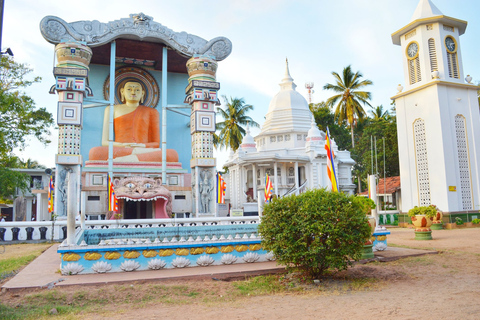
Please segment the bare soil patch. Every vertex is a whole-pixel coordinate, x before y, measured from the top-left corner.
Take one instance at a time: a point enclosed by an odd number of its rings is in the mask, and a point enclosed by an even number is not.
[[[36,305],[57,306],[61,312],[61,306],[71,306],[71,310],[57,318],[76,319],[244,319],[368,319],[380,317],[390,319],[480,319],[480,313],[480,229],[440,230],[433,232],[434,241],[415,241],[412,229],[392,229],[388,239],[390,245],[439,250],[439,254],[414,257],[383,263],[358,264],[348,270],[322,280],[318,284],[294,281],[287,275],[277,275],[257,280],[253,279],[246,281],[186,280],[147,282],[138,282],[121,285],[80,286],[38,290],[6,292],[0,294],[3,305],[20,310]]]

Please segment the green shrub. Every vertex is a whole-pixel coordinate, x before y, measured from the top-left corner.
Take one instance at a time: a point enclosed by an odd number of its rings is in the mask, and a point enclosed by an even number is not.
[[[416,206],[408,211],[408,216],[413,217],[417,215],[424,215],[427,217],[432,218],[436,216],[437,210],[435,206],[433,205],[429,205],[431,206],[424,206],[418,207]]]
[[[463,219],[459,217],[456,217],[455,220],[456,225],[463,225],[464,223]]]
[[[480,224],[480,219],[477,218],[472,220],[472,224]]]
[[[375,203],[372,199],[365,197],[354,197],[354,202],[356,202],[360,207],[366,215],[371,215],[371,210],[376,208],[376,204]]]
[[[317,278],[323,275],[328,271],[338,271],[343,270],[361,258],[363,246],[371,231],[361,201],[357,197],[335,192],[329,192],[324,189],[317,189],[303,193],[298,196],[293,195],[288,197],[276,199],[264,207],[264,215],[259,226],[259,231],[262,237],[262,244],[265,250],[272,251],[280,264],[286,265],[287,269],[298,268],[310,277]]]

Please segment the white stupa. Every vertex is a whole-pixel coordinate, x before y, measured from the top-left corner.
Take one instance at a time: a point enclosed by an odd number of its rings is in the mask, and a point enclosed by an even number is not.
[[[287,60],[285,74],[280,84],[280,90],[271,101],[260,134],[252,138],[248,125],[240,148],[235,153],[231,154],[225,166],[229,168],[228,192],[226,196],[230,201],[233,209],[244,208],[245,215],[257,213],[258,190],[263,198],[266,173],[273,181],[274,189],[273,193],[280,197],[292,193],[300,193],[309,188],[332,188],[326,171],[327,161],[325,146],[325,133],[318,129],[306,99],[295,90],[296,86],[290,74]],[[333,147],[339,184],[342,191],[353,194],[355,187],[352,181],[351,170],[354,163],[348,151],[339,151],[333,140]]]

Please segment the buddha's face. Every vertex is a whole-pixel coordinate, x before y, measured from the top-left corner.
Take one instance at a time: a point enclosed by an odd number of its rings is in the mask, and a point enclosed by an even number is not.
[[[126,102],[139,102],[143,97],[144,93],[141,84],[136,82],[127,82],[124,86],[120,91]]]

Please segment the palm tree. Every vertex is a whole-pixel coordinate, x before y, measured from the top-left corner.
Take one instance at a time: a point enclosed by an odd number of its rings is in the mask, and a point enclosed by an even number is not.
[[[37,161],[30,158],[29,158],[25,161],[24,161],[21,159],[19,159],[18,168],[27,169],[46,169],[46,166],[45,166],[41,164]]]
[[[383,105],[380,105],[375,108],[371,107],[370,114],[374,121],[383,120],[387,120],[390,115],[389,111],[383,109]]]
[[[245,134],[245,130],[242,126],[248,124],[253,127],[259,127],[259,124],[246,114],[253,109],[253,105],[247,105],[243,98],[234,98],[230,97],[230,101],[226,96],[222,96],[225,102],[225,110],[218,108],[216,113],[223,117],[224,121],[216,124],[216,129],[220,131],[218,135],[214,134],[214,144],[216,148],[229,147],[235,152],[239,147]]]
[[[353,73],[350,65],[343,69],[342,78],[337,72],[332,72],[332,74],[336,80],[336,84],[327,83],[323,88],[325,90],[331,90],[339,94],[337,94],[326,100],[326,105],[333,108],[336,103],[335,117],[340,125],[347,121],[351,129],[352,149],[354,146],[354,127],[359,119],[361,120],[366,114],[361,104],[372,106],[368,102],[371,98],[371,92],[359,91],[359,90],[366,86],[374,84],[369,80],[359,80],[364,76],[359,72]]]

